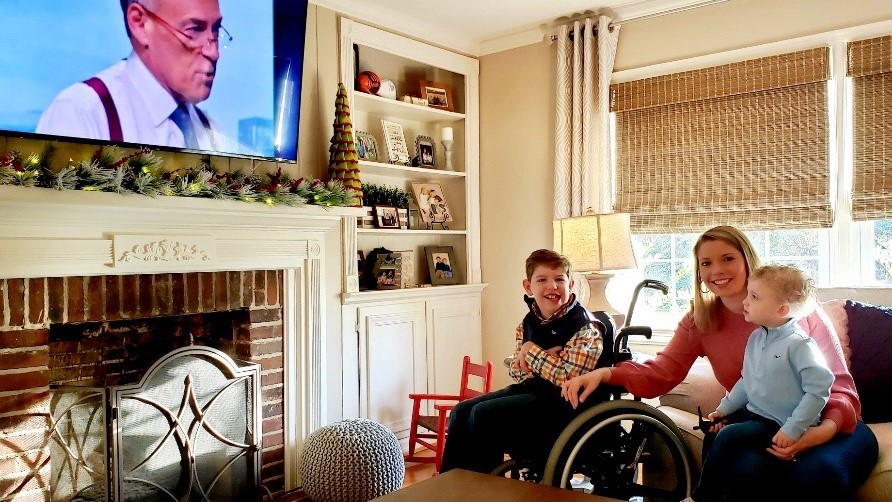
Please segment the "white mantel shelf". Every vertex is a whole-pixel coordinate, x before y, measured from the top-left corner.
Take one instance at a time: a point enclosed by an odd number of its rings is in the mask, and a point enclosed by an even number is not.
[[[296,260],[309,257],[320,258],[322,234],[334,228],[347,229],[365,212],[362,208],[324,207],[309,205],[302,207],[270,206],[260,203],[180,197],[149,197],[140,195],[6,186],[0,186],[0,278],[20,278],[77,275],[96,275],[294,268]],[[342,256],[328,257],[340,261]]]

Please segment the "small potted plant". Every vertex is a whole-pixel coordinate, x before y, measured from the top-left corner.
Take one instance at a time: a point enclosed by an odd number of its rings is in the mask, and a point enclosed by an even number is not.
[[[408,228],[408,210],[410,198],[408,191],[392,186],[369,184],[362,184],[363,198],[363,206],[367,208],[367,215],[362,219],[361,228],[374,228],[375,215],[374,206],[391,206],[397,208],[400,228]]]

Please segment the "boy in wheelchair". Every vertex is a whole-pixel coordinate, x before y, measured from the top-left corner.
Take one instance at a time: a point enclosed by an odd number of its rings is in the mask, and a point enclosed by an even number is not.
[[[517,383],[500,390],[460,402],[451,412],[441,471],[460,468],[489,473],[503,462],[504,454],[515,449],[523,450],[525,456],[544,460],[561,431],[583,410],[574,408],[561,397],[561,384],[568,379],[595,369],[603,350],[604,325],[593,317],[570,291],[574,284],[568,259],[552,250],[540,249],[530,254],[526,261],[525,298],[530,310],[516,330],[516,349],[508,373]],[[591,399],[589,404],[594,404],[599,400]]]

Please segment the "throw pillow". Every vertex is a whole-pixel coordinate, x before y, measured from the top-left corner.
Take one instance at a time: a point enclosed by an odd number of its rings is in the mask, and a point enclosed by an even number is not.
[[[848,332],[851,351],[851,371],[862,403],[862,417],[866,423],[888,422],[892,420],[892,400],[888,398],[892,385],[892,321],[892,308],[878,306],[847,300],[845,307],[848,319]]]

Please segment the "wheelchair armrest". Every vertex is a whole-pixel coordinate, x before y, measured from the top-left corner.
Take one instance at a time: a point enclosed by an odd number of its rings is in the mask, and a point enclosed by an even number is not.
[[[622,352],[628,351],[627,346],[627,338],[632,335],[643,336],[647,339],[652,339],[652,328],[648,326],[626,326],[619,331],[614,340],[614,353],[618,360]]]

